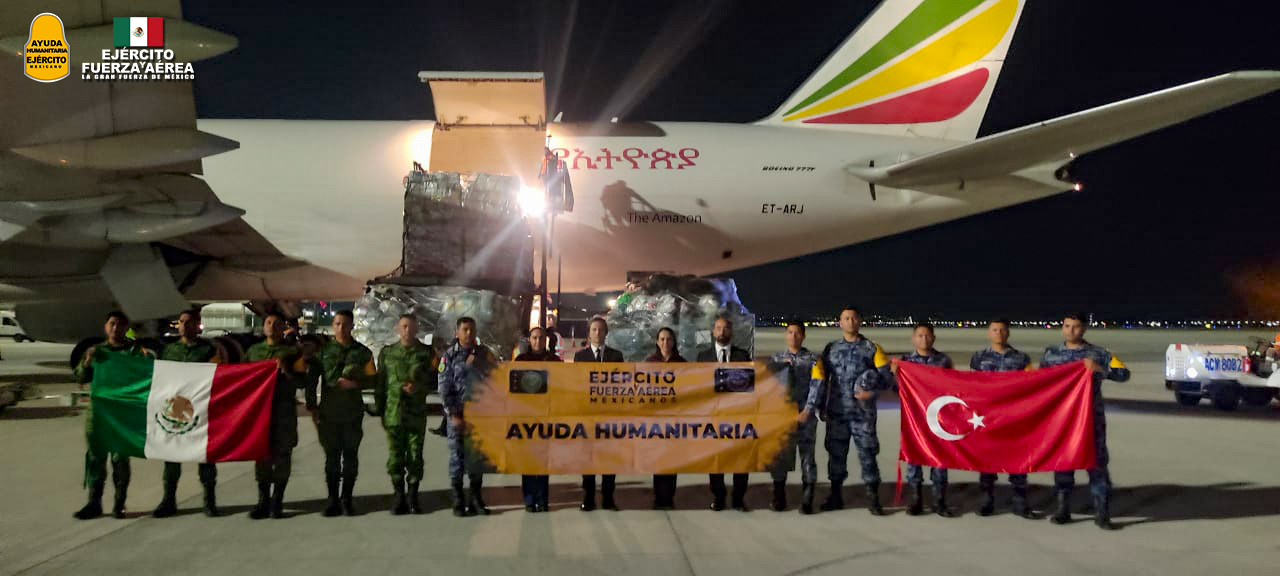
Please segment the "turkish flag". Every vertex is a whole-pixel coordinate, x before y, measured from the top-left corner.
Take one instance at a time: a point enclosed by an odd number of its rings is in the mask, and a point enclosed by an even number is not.
[[[1091,405],[1092,376],[1081,362],[1032,371],[1012,372],[964,372],[901,362],[897,373],[901,403],[901,437],[900,460],[910,463],[948,469],[962,469],[994,473],[1026,473],[1090,469],[1096,464]]]

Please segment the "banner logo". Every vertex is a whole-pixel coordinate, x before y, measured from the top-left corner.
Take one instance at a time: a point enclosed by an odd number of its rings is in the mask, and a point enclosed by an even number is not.
[[[24,46],[25,75],[34,80],[47,83],[62,80],[69,75],[70,69],[69,46],[65,37],[65,28],[59,17],[51,13],[42,13],[35,17],[30,26],[28,39]]]
[[[82,62],[81,67],[81,79],[89,81],[194,81],[194,70],[191,63],[175,61],[174,50],[165,49],[165,23],[162,17],[113,17],[112,35],[114,50],[102,50],[100,62]]]

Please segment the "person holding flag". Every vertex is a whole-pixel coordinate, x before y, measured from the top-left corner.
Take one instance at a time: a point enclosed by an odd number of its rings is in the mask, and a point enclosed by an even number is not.
[[[209,340],[199,337],[201,318],[199,309],[194,308],[180,313],[177,324],[180,339],[165,346],[160,355],[160,360],[180,362],[205,362],[217,364],[222,361],[220,353]],[[153,516],[157,518],[171,517],[176,514],[176,488],[182,472],[181,463],[175,462],[165,462],[163,474],[163,494],[161,502],[153,512]],[[197,465],[199,478],[204,491],[204,513],[210,517],[219,516],[215,495],[216,477],[216,468],[213,462],[202,462]]]
[[[1106,444],[1106,427],[1104,403],[1100,385],[1105,378],[1123,383],[1129,379],[1130,372],[1119,359],[1111,355],[1105,348],[1091,344],[1083,338],[1087,329],[1087,315],[1074,313],[1065,316],[1062,327],[1064,344],[1047,347],[1040,361],[1041,369],[1081,361],[1092,375],[1092,409],[1095,450],[1095,466],[1087,470],[1095,513],[1095,524],[1106,531],[1116,529],[1111,521],[1109,508],[1112,487],[1108,469],[1109,455]],[[1051,519],[1054,524],[1065,524],[1070,522],[1070,499],[1074,484],[1074,470],[1054,472],[1057,497],[1057,510]]]
[[[879,450],[876,426],[876,395],[890,377],[888,361],[881,347],[860,334],[862,319],[859,309],[846,305],[838,316],[843,338],[827,344],[811,375],[812,385],[822,387],[818,397],[825,398],[818,415],[827,422],[824,444],[829,454],[828,473],[831,484],[829,498],[820,506],[823,511],[843,509],[842,485],[848,474],[847,463],[850,438],[856,446],[868,498],[868,510],[875,516],[884,515],[879,499],[880,474],[876,460]]]
[[[1009,321],[1002,319],[989,321],[988,328],[988,337],[990,346],[973,354],[970,363],[970,370],[981,372],[1011,372],[1032,370],[1031,358],[1026,354],[1009,345]],[[1028,478],[1026,474],[1009,474],[1008,478],[1013,490],[1013,502],[1012,507],[1014,514],[1024,518],[1033,518],[1034,516],[1028,504]],[[997,479],[997,474],[983,472],[979,477],[982,496],[979,512],[979,516],[990,516],[994,511],[994,485]]]
[[[896,376],[898,369],[898,362],[902,362],[953,369],[953,362],[949,356],[934,349],[936,339],[934,326],[927,322],[919,322],[914,325],[912,335],[914,351],[903,356],[891,365],[891,372]],[[948,476],[946,468],[932,467],[929,472],[933,490],[935,514],[942,517],[949,518],[956,516],[947,506],[946,495]],[[908,462],[907,471],[908,484],[912,487],[911,502],[907,511],[910,516],[920,515],[923,510],[923,466]]]
[[[264,319],[263,331],[266,339],[251,346],[245,353],[245,362],[276,361],[277,366],[271,412],[269,438],[269,456],[255,462],[255,477],[258,487],[258,503],[250,512],[251,519],[283,518],[283,495],[291,474],[291,456],[298,439],[295,393],[304,384],[308,366],[299,347],[287,341],[285,335],[286,319],[278,312],[269,312]]]
[[[92,439],[93,427],[92,401],[85,410],[85,432],[88,445],[85,456],[84,481],[89,489],[89,502],[74,514],[75,519],[92,519],[102,515],[102,501],[107,473],[106,464],[110,458],[114,491],[113,517],[124,518],[125,503],[131,476],[131,466],[128,456],[115,452],[108,452],[95,447]],[[103,330],[106,340],[86,350],[81,362],[75,367],[75,375],[81,390],[93,380],[94,367],[107,359],[110,354],[121,354],[154,357],[154,353],[126,336],[130,323],[128,318],[122,311],[112,311],[106,316]]]

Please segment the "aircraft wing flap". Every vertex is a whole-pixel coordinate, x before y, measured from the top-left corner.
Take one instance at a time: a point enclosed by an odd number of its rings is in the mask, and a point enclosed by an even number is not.
[[[1014,173],[1029,167],[1047,164],[1061,165],[1080,155],[1196,117],[1280,89],[1280,71],[1238,71],[1201,80],[984,137],[975,141],[887,166],[852,165],[845,168],[847,172],[868,182],[894,188],[913,188],[950,182],[991,178]]]

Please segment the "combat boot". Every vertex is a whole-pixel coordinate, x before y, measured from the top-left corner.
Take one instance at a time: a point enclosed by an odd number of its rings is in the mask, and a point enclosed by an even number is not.
[[[341,490],[341,503],[342,513],[347,516],[355,516],[356,512],[353,505],[353,494],[355,479],[356,478],[352,477],[343,479]]]
[[[949,508],[947,504],[946,491],[944,487],[936,486],[934,488],[934,511],[939,517],[950,518],[955,517],[955,515]]]
[[[916,484],[911,484],[911,498],[910,503],[907,509],[907,514],[913,516],[920,515],[923,511],[922,485]]]
[[[1059,489],[1057,492],[1057,509],[1051,518],[1052,523],[1060,525],[1066,524],[1071,521],[1070,504],[1070,497],[1071,491]]]
[[[470,475],[470,498],[471,512],[474,514],[489,515],[490,511],[485,504],[482,497],[483,476],[479,474]]]
[[[204,484],[204,489],[203,508],[204,514],[208,517],[217,517],[221,515],[216,503],[216,491],[214,482],[209,482]]]
[[[105,480],[95,482],[90,486],[88,502],[81,509],[74,513],[74,518],[84,520],[96,518],[102,515],[102,501],[105,485]]]
[[[1028,503],[1027,492],[1027,488],[1014,486],[1013,491],[1014,493],[1012,503],[1012,509],[1014,514],[1020,517],[1030,519],[1035,517]]]
[[[342,508],[339,499],[339,477],[336,475],[327,475],[326,482],[328,494],[328,502],[327,506],[323,512],[323,516],[328,517],[335,517],[342,514]]]
[[[112,514],[114,518],[121,519],[125,518],[125,504],[127,496],[127,485],[117,484],[115,487],[113,509]]]
[[[251,519],[264,519],[270,516],[271,494],[270,495],[271,486],[270,482],[258,482],[258,501],[256,506],[251,510],[249,515]]]
[[[439,426],[435,428],[430,429],[430,432],[435,435],[443,437],[447,436],[447,424],[448,418],[446,415],[442,420]]]
[[[287,480],[285,481],[279,481],[274,484],[274,490],[271,498],[271,514],[272,518],[279,519],[285,517],[284,513],[283,504],[284,493],[287,485]]]
[[[802,503],[800,509],[800,513],[807,515],[813,513],[813,505],[815,486],[813,483],[804,483],[802,491]]]
[[[407,493],[409,512],[412,514],[419,514],[423,512],[419,499],[419,483],[415,482],[411,482],[407,484]]]
[[[994,512],[994,483],[981,483],[982,496],[978,513],[981,516],[991,516]]]
[[[1104,530],[1114,530],[1118,527],[1111,522],[1109,504],[1109,498],[1108,497],[1094,498],[1095,517],[1094,521],[1097,526]]]
[[[408,505],[405,494],[403,481],[396,479],[392,479],[393,491],[393,496],[394,506],[390,512],[394,515],[403,515],[408,513]]]
[[[829,495],[825,502],[819,507],[824,511],[830,511],[839,510],[843,508],[842,488],[840,483],[832,483],[830,489]]]
[[[785,482],[774,481],[773,486],[773,496],[771,504],[771,508],[775,511],[783,511],[786,507],[786,486]]]
[[[466,503],[466,499],[463,488],[462,480],[460,478],[452,482],[452,490],[451,495],[453,507],[453,514],[459,517],[468,516],[470,511]]]
[[[879,499],[879,483],[874,483],[866,485],[866,492],[868,500],[868,509],[873,516],[883,516],[884,512]]]
[[[153,513],[153,517],[160,518],[170,517],[176,515],[176,494],[177,480],[166,477],[163,482],[163,495],[162,500]]]

